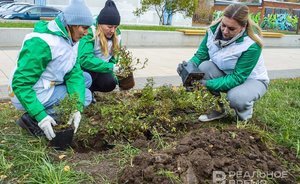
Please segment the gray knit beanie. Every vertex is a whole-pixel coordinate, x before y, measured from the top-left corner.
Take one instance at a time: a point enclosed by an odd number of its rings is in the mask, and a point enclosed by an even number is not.
[[[87,6],[84,0],[70,0],[70,4],[64,9],[63,14],[64,12],[64,17],[66,21],[67,25],[76,25],[87,26],[91,26],[93,23],[92,13],[91,12]]]

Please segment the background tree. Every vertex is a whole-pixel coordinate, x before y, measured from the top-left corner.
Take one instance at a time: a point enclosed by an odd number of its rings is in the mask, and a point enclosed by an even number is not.
[[[159,23],[161,26],[164,21],[163,18],[163,14],[166,10],[167,11],[172,15],[178,12],[180,12],[184,14],[184,15],[188,17],[192,17],[195,11],[195,9],[198,5],[198,0],[186,1],[188,0],[141,0],[141,7],[136,9],[133,13],[134,15],[139,16],[143,14],[149,10],[149,9],[154,8],[159,18]]]
[[[196,7],[195,12],[192,18],[193,20],[193,26],[194,24],[199,25],[203,24],[210,25],[213,19],[213,11],[212,7],[214,6],[214,1],[212,0],[199,0],[198,2],[198,6]]]

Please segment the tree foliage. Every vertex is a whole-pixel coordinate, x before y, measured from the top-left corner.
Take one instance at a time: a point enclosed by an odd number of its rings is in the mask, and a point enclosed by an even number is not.
[[[184,14],[184,15],[188,17],[192,17],[198,4],[198,1],[196,0],[189,1],[183,0],[141,0],[141,7],[136,9],[133,13],[135,14],[133,15],[139,16],[143,14],[149,10],[149,9],[154,8],[159,18],[160,22],[161,25],[163,21],[163,15],[164,11],[168,11],[170,14],[174,14],[178,12],[180,12]]]

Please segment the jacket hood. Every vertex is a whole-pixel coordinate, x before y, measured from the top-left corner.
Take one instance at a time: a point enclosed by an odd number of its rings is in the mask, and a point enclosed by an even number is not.
[[[48,22],[44,21],[40,21],[35,24],[33,32],[41,33],[45,33],[54,35],[58,36],[63,37],[68,40],[72,40],[69,35],[66,29],[66,24],[64,19],[62,15],[63,14],[59,14],[54,20]]]

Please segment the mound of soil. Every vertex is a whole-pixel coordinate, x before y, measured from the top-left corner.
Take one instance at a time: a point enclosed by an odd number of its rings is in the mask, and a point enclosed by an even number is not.
[[[255,134],[242,129],[230,128],[219,130],[215,128],[205,128],[200,130],[191,132],[180,140],[175,148],[168,150],[155,153],[143,153],[137,156],[133,160],[133,167],[129,166],[123,170],[118,182],[121,183],[134,183],[138,184],[143,183],[159,184],[176,183],[194,184],[201,183],[213,183],[213,174],[223,174],[221,175],[215,175],[215,179],[226,178],[228,184],[229,180],[240,181],[247,181],[252,180],[256,182],[267,182],[272,181],[280,183],[296,183],[294,175],[288,172],[286,166],[278,160],[262,141],[260,137]],[[294,157],[298,164],[300,162]],[[267,179],[267,174],[271,178]]]

